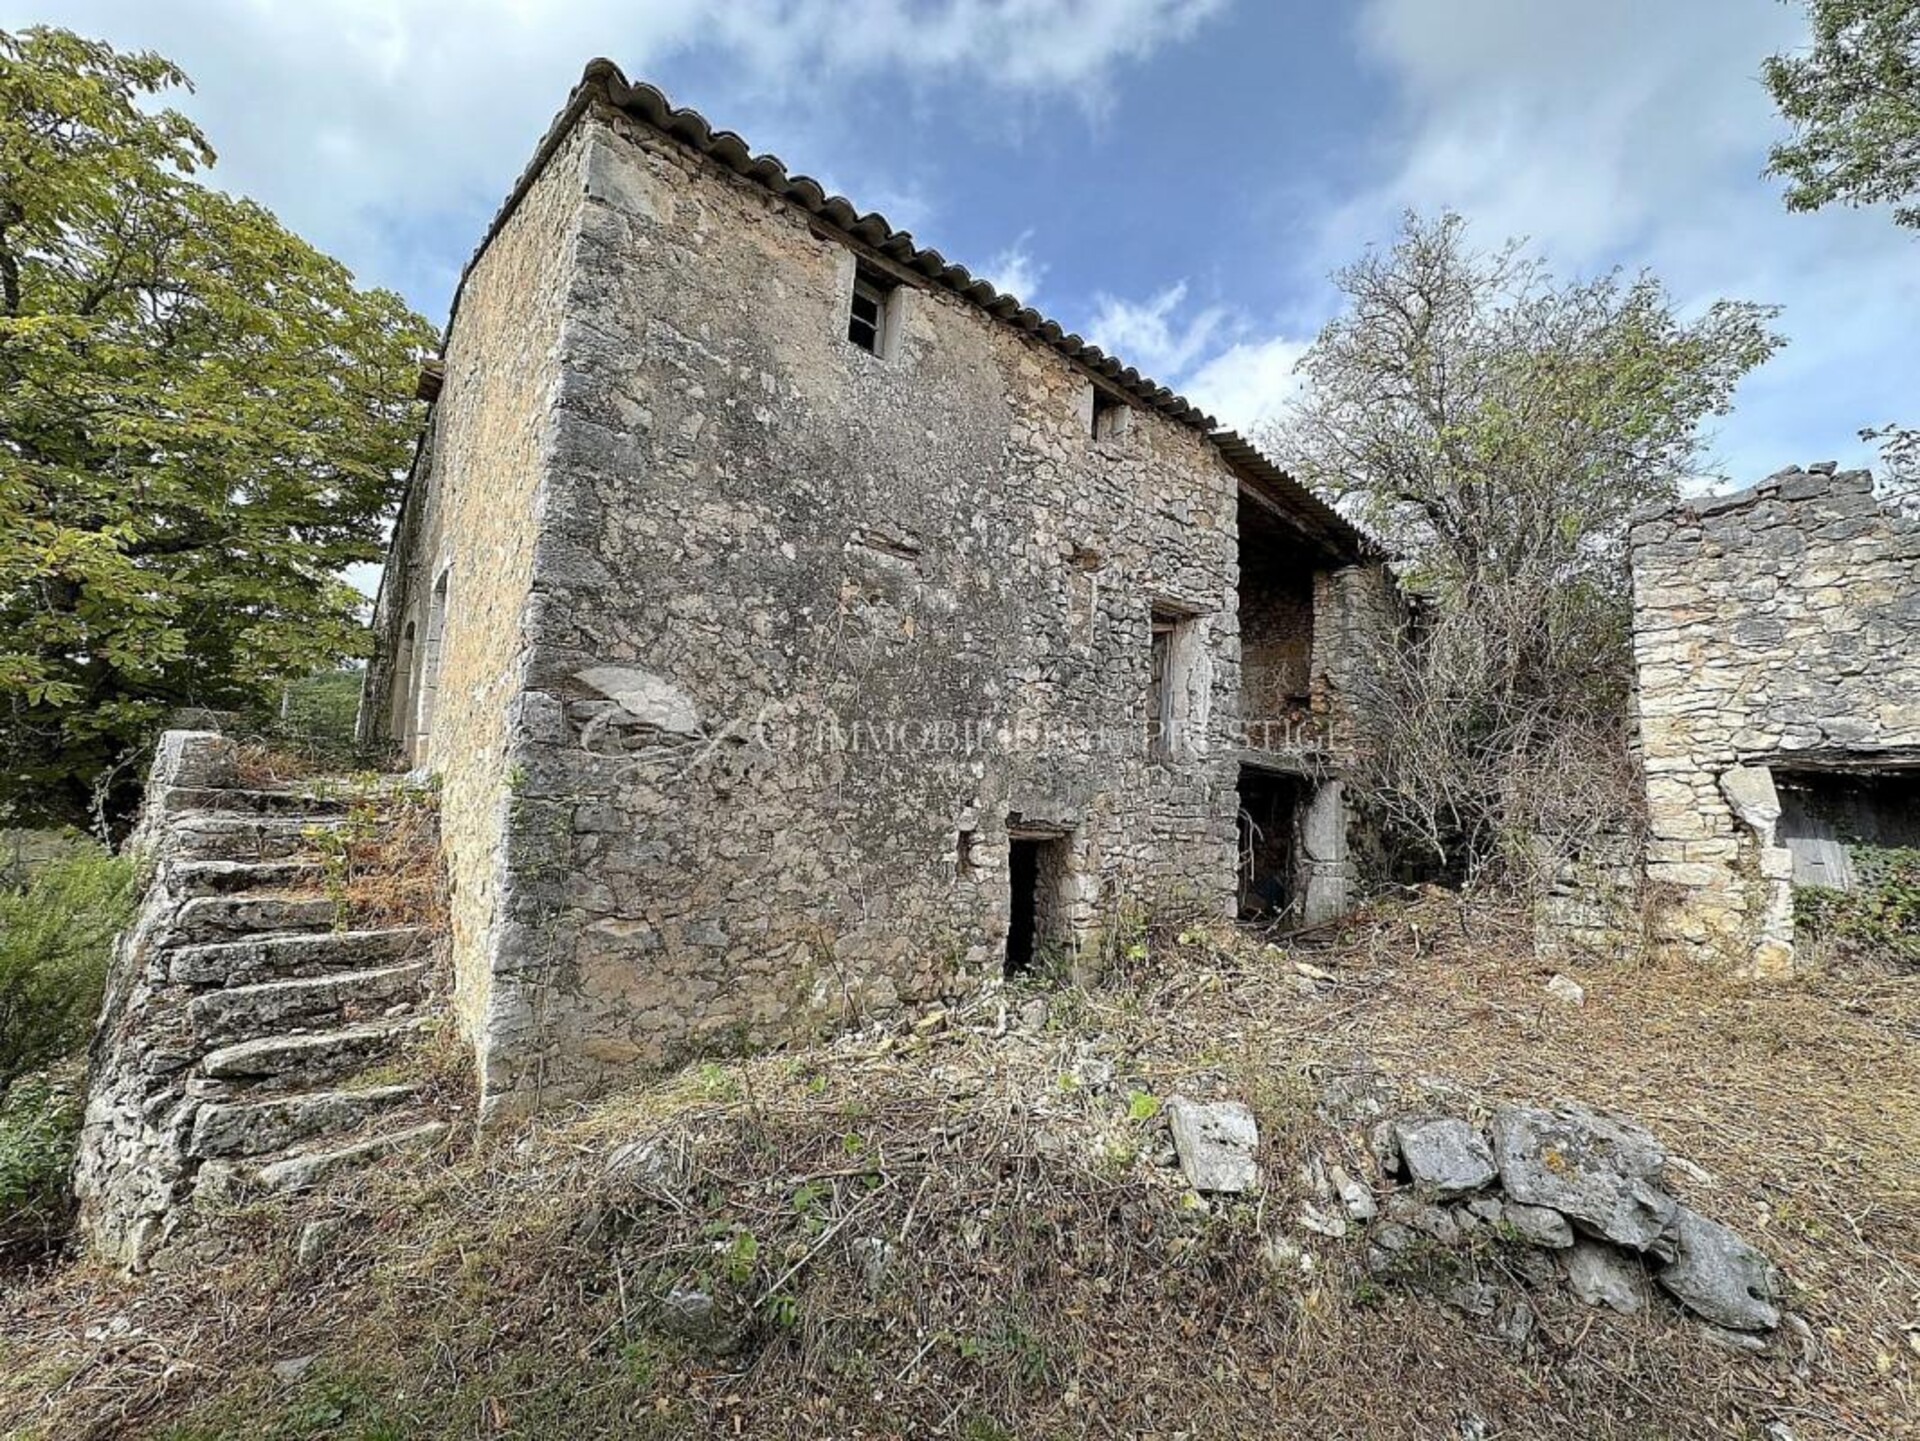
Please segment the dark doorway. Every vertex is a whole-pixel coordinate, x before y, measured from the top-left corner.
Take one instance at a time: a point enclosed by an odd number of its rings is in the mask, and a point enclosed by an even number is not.
[[[1850,890],[1855,882],[1851,851],[1856,847],[1920,847],[1920,771],[1780,771],[1774,773],[1782,811],[1778,829],[1779,842],[1794,855],[1794,884]]]
[[[1070,941],[1065,910],[1065,886],[1070,862],[1069,839],[1063,834],[1015,834],[1009,840],[1009,920],[1005,972],[1009,976],[1028,974],[1051,952],[1067,945]]]
[[[1242,919],[1285,924],[1299,920],[1297,874],[1299,815],[1308,793],[1306,783],[1301,777],[1242,767],[1239,784],[1239,909]]]

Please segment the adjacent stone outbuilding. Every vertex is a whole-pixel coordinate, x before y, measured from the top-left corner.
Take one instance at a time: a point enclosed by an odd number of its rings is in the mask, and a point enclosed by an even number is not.
[[[427,381],[437,400],[385,573],[362,725],[442,777],[459,1012],[478,1049],[486,1110],[521,1109],[702,1050],[768,1043],[1084,952],[1130,907],[1164,904],[1324,918],[1354,893],[1342,768],[1352,635],[1381,618],[1385,579],[1361,534],[1189,404],[725,132],[594,62],[463,277],[443,361]]]
[[[1638,714],[1648,809],[1647,878],[1667,894],[1654,919],[1658,934],[1667,943],[1766,975],[1793,962],[1792,889],[1795,883],[1846,886],[1849,843],[1920,844],[1920,523],[1877,501],[1869,473],[1824,466],[1782,471],[1749,490],[1694,501],[1644,521],[1632,531]]]

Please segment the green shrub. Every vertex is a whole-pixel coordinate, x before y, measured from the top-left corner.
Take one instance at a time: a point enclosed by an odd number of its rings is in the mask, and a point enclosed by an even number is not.
[[[1796,919],[1799,926],[1817,938],[1837,939],[1852,949],[1910,967],[1920,967],[1920,848],[1857,845],[1849,848],[1855,876],[1855,889],[1845,892],[1812,887],[1796,891]]]
[[[243,740],[254,740],[276,750],[305,758],[316,765],[351,769],[367,760],[356,740],[356,721],[364,673],[360,668],[321,671],[283,686],[275,709],[250,712],[240,717],[237,732]]]
[[[45,1067],[82,1047],[97,1013],[115,934],[129,922],[136,899],[134,868],[129,860],[112,856],[97,845],[85,844],[37,869],[25,884],[0,891],[0,1098],[22,1076]]]
[[[80,1135],[84,1104],[78,1066],[69,1066],[65,1076],[40,1073],[18,1079],[0,1099],[0,1254],[46,1248],[65,1234],[74,1205],[68,1178]]]

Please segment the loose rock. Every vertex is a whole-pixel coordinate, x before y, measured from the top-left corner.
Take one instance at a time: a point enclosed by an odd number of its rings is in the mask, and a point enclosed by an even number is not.
[[[1378,1208],[1370,1188],[1348,1174],[1343,1168],[1336,1166],[1331,1169],[1330,1178],[1337,1193],[1350,1218],[1363,1223],[1375,1218]]]
[[[1780,1312],[1770,1301],[1781,1290],[1778,1276],[1766,1257],[1728,1228],[1685,1207],[1679,1207],[1675,1259],[1658,1273],[1659,1283],[1687,1307],[1714,1324],[1736,1331],[1768,1330],[1779,1324]]]
[[[1493,1151],[1502,1184],[1513,1201],[1558,1210],[1586,1232],[1630,1248],[1670,1259],[1677,1202],[1660,1188],[1666,1155],[1646,1130],[1618,1118],[1602,1116],[1576,1105],[1564,1102],[1551,1111],[1528,1107],[1504,1107],[1493,1120]]]
[[[1558,1212],[1546,1207],[1509,1202],[1502,1209],[1501,1217],[1519,1238],[1532,1245],[1553,1249],[1560,1249],[1572,1246],[1576,1240],[1571,1224]]]
[[[1584,1006],[1585,993],[1584,988],[1575,981],[1563,974],[1555,974],[1545,985],[1544,989],[1555,998],[1575,1007]]]
[[[1198,1192],[1237,1194],[1257,1188],[1260,1183],[1260,1170],[1254,1158],[1258,1143],[1257,1125],[1249,1108],[1238,1102],[1202,1103],[1176,1095],[1167,1101],[1166,1112],[1176,1151],[1188,1183]]]
[[[1397,1122],[1392,1133],[1400,1158],[1417,1190],[1434,1199],[1443,1200],[1473,1193],[1493,1181],[1497,1173],[1492,1153],[1479,1131],[1461,1119],[1443,1118],[1429,1121]]]
[[[1559,1255],[1570,1287],[1578,1298],[1589,1305],[1605,1305],[1622,1314],[1636,1314],[1644,1308],[1646,1298],[1644,1274],[1640,1267],[1613,1248],[1583,1238]]]

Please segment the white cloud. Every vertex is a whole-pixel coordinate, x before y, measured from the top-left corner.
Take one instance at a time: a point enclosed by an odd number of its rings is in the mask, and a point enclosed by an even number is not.
[[[1366,242],[1390,239],[1403,207],[1458,209],[1483,245],[1525,235],[1565,274],[1619,264],[1653,269],[1686,306],[1724,297],[1781,303],[1789,347],[1742,386],[1736,413],[1719,424],[1718,448],[1731,476],[1749,481],[1792,461],[1865,458],[1854,434],[1859,426],[1917,410],[1909,379],[1920,365],[1920,346],[1911,319],[1920,300],[1920,249],[1880,211],[1788,214],[1776,182],[1762,178],[1767,148],[1784,130],[1757,75],[1765,55],[1805,43],[1802,8],[1740,0],[1620,0],[1608,5],[1541,4],[1536,0],[1369,0],[1357,26],[1364,52],[1391,74],[1402,100],[1396,131],[1386,139],[1386,178],[1327,218],[1317,269],[1351,256]]]
[[[1135,301],[1102,293],[1096,297],[1096,312],[1086,327],[1089,340],[1120,360],[1165,383],[1182,374],[1210,347],[1229,317],[1222,306],[1189,306],[1187,283],[1181,279],[1145,301]]]
[[[1034,256],[1029,247],[1033,231],[1023,231],[1012,244],[1001,251],[975,272],[1002,292],[1014,296],[1029,307],[1038,307],[1042,284],[1049,265]]]
[[[1236,342],[1203,362],[1182,378],[1179,388],[1193,403],[1214,416],[1222,425],[1249,435],[1265,421],[1276,419],[1285,403],[1301,386],[1292,370],[1310,342],[1282,336]]]
[[[122,46],[155,48],[181,63],[199,89],[183,103],[222,153],[214,183],[261,199],[295,230],[373,278],[403,285],[423,303],[450,290],[454,272],[590,57],[607,53],[638,79],[678,54],[705,49],[728,57],[729,85],[724,108],[711,97],[675,96],[722,112],[710,118],[810,167],[832,164],[830,146],[815,143],[823,85],[868,73],[908,81],[961,77],[1002,91],[1059,95],[1098,108],[1116,69],[1193,33],[1225,0],[683,0],[215,0],[193,5],[159,5],[150,0],[63,0],[57,22]],[[891,176],[888,215],[902,225],[928,219],[915,176]],[[0,26],[25,26],[47,18],[19,0],[0,0]],[[856,202],[878,209],[877,189],[847,176]]]

